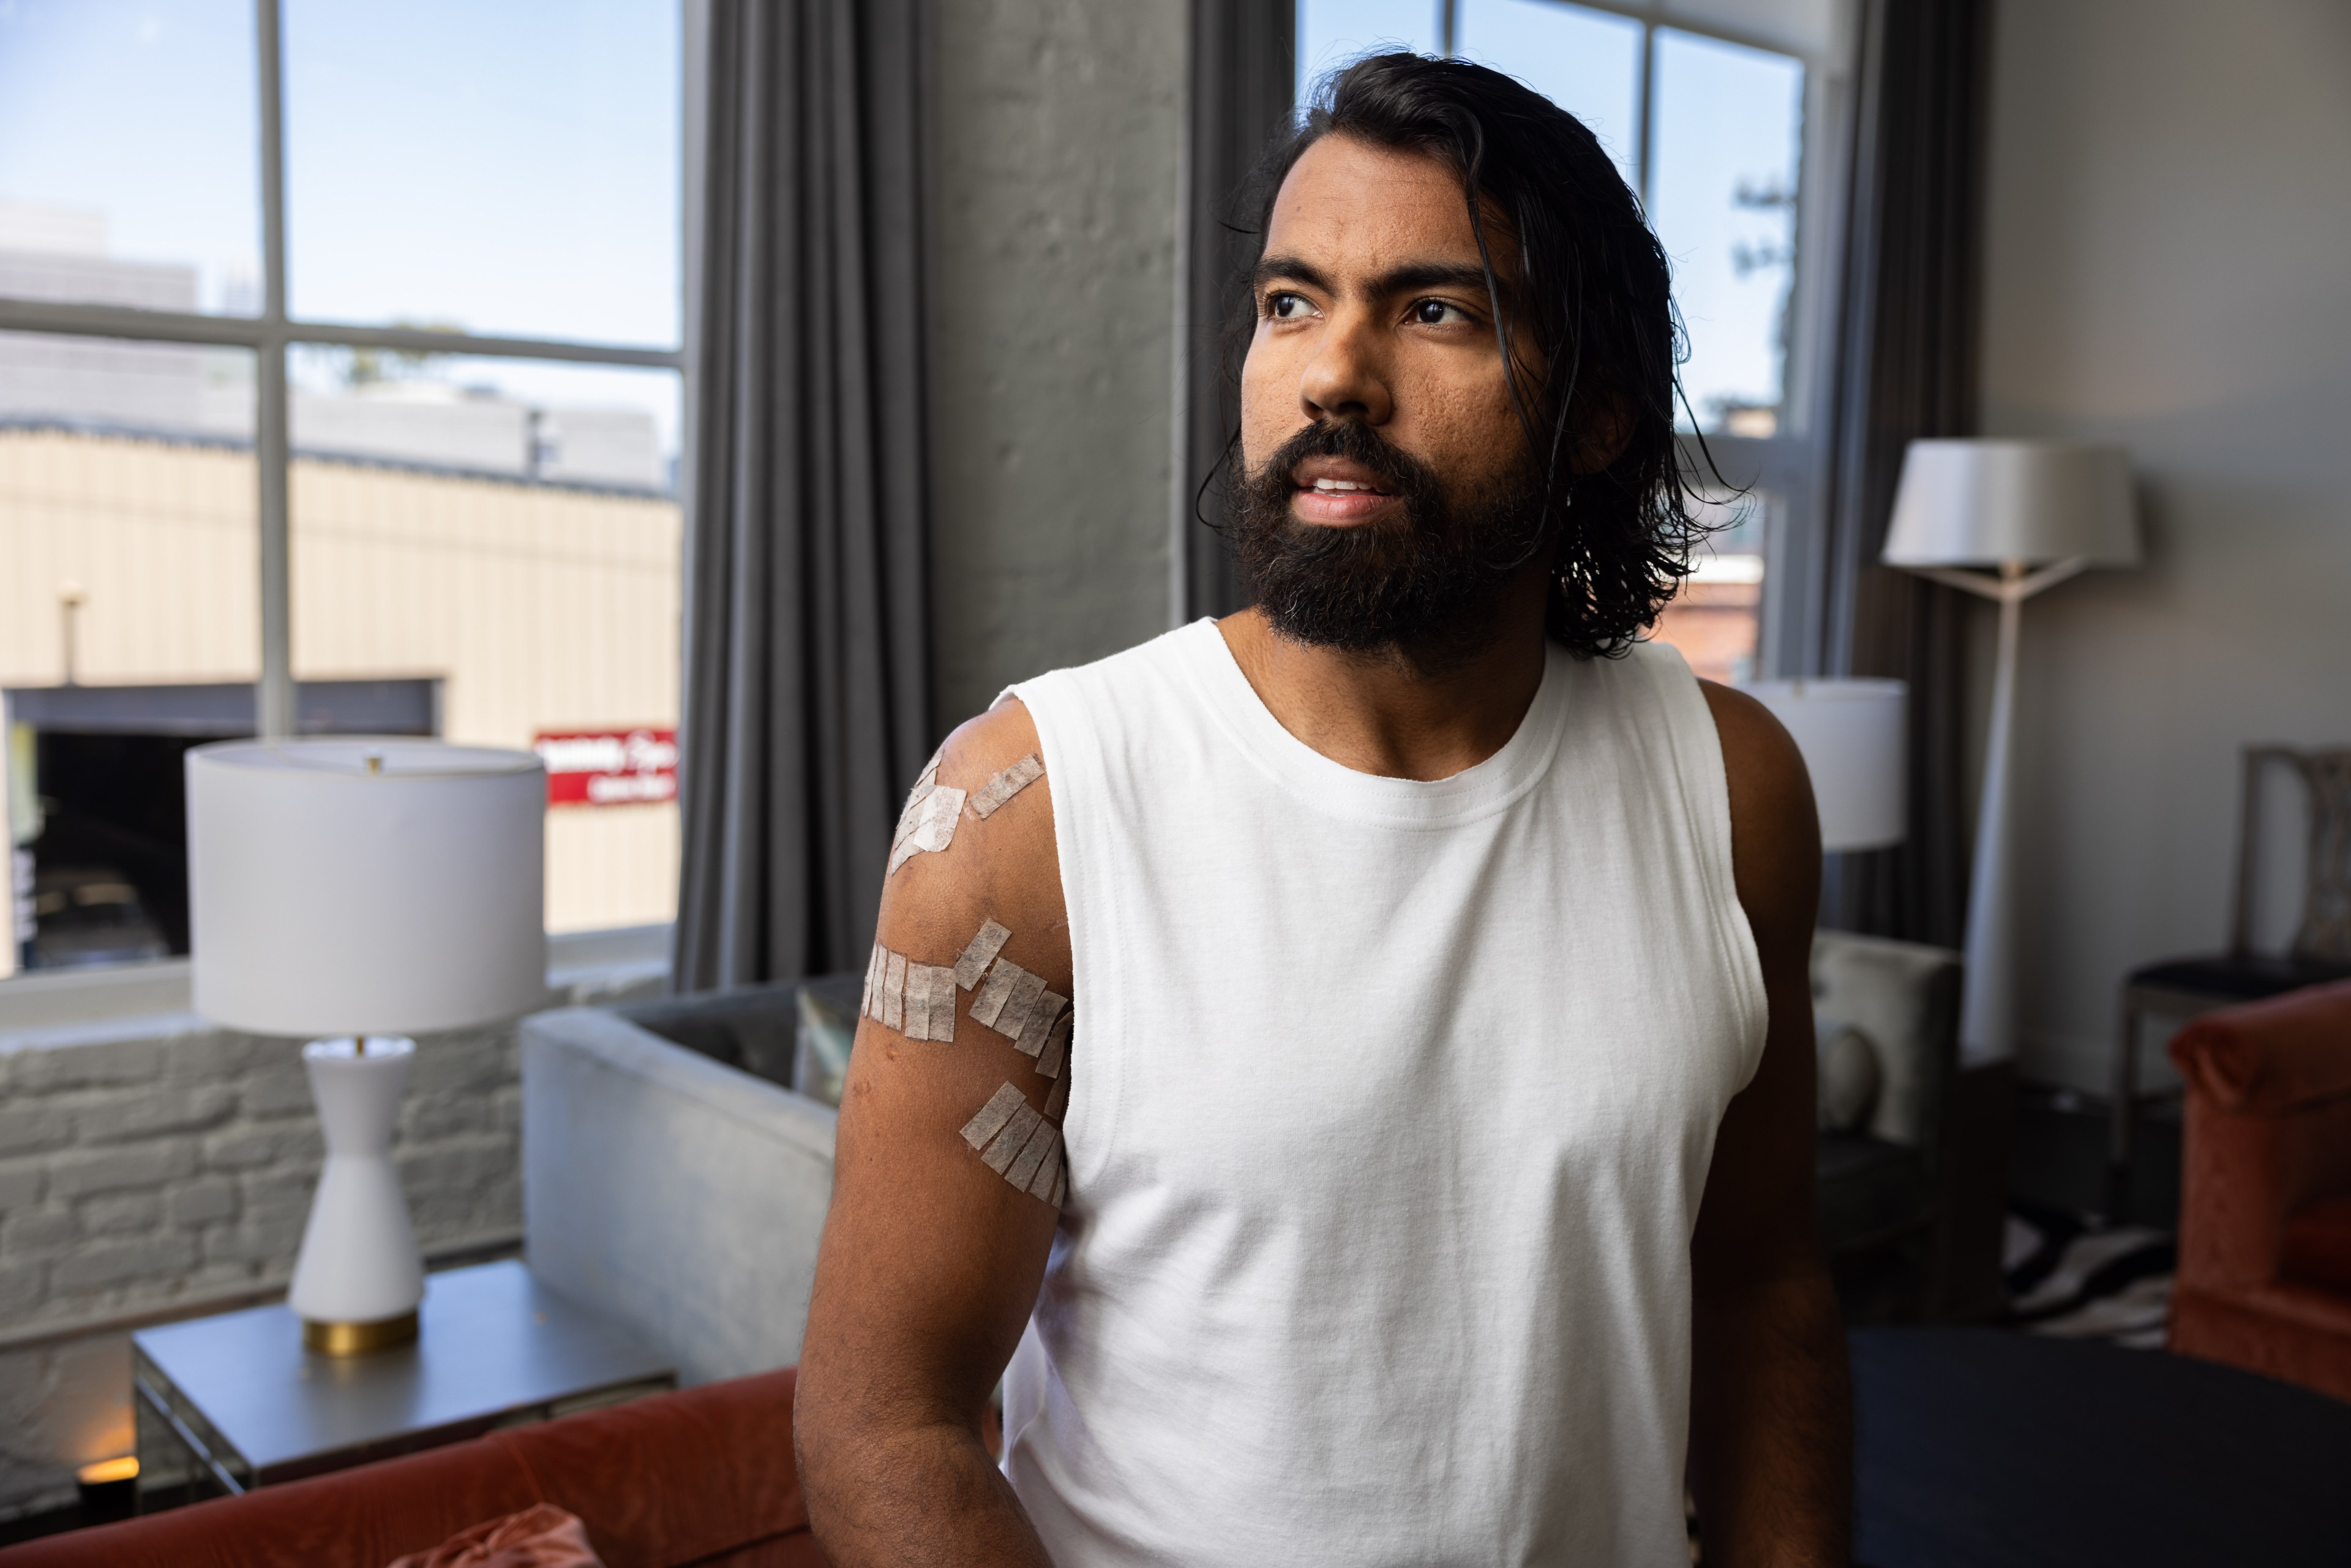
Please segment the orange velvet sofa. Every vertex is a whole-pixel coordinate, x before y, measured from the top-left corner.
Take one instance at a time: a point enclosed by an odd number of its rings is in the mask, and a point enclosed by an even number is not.
[[[2179,1265],[2168,1335],[2172,1350],[2241,1367],[2351,1401],[2351,981],[2206,1014],[2181,1031],[2168,1050],[2187,1083]]]
[[[825,1560],[810,1534],[793,1457],[792,1410],[795,1374],[788,1370],[652,1396],[335,1473],[29,1542],[0,1553],[9,1568],[383,1568],[400,1556],[434,1547],[466,1527],[548,1502],[577,1514],[607,1568],[822,1568]]]

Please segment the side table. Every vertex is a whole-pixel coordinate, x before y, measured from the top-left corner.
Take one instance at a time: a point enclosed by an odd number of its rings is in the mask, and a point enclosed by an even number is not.
[[[673,1388],[675,1369],[617,1325],[542,1287],[517,1260],[429,1275],[415,1343],[357,1355],[335,1356],[305,1351],[299,1318],[282,1303],[146,1329],[131,1336],[141,1511],[169,1505],[162,1494],[178,1490],[185,1500],[290,1480]]]

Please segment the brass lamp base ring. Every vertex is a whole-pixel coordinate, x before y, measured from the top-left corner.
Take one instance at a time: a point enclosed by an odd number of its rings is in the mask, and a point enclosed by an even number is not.
[[[367,1322],[338,1322],[303,1321],[303,1345],[307,1351],[333,1355],[354,1355],[414,1343],[419,1335],[419,1314],[413,1310],[395,1317]]]

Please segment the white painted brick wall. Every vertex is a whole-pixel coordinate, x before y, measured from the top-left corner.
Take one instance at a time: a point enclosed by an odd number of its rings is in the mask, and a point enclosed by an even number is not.
[[[203,1309],[210,1298],[282,1288],[289,1278],[323,1152],[297,1041],[213,1029],[190,1013],[0,1040],[0,1519],[71,1501],[71,1467],[131,1448],[128,1335],[100,1326],[127,1313]],[[420,1246],[429,1254],[513,1241],[521,1232],[517,1030],[510,1025],[421,1038],[394,1145]],[[653,988],[641,973],[614,987],[590,980],[571,988],[575,1000],[603,1001]],[[46,1342],[10,1351],[5,1344],[30,1334]]]

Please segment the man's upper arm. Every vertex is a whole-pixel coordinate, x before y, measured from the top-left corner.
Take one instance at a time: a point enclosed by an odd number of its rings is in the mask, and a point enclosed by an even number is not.
[[[991,994],[987,978],[968,989],[937,977],[954,1013],[952,1040],[914,1038],[945,1030],[915,1023],[901,1002],[898,1027],[862,1018],[841,1105],[832,1204],[821,1245],[802,1363],[802,1400],[852,1401],[868,1413],[977,1426],[985,1399],[1019,1337],[1041,1280],[1058,1210],[992,1167],[963,1132],[1008,1083],[1024,1106],[987,1146],[993,1152],[1040,1114],[1058,1127],[1071,1061],[1048,1076],[1056,1045],[1032,1058],[1008,1037],[1024,988],[1016,988],[992,1029],[972,1018],[974,1006]],[[884,883],[878,944],[913,966],[953,967],[989,920],[1008,931],[996,962],[1041,977],[1043,992],[1071,996],[1071,954],[1052,831],[1049,778],[1036,778],[982,820],[976,799],[991,778],[1040,750],[1033,725],[1020,705],[1007,702],[959,729],[942,751],[937,785],[965,792],[947,848],[912,854]],[[1044,1164],[1010,1165],[1008,1174],[1030,1175],[1053,1164],[1059,1142],[1043,1136]]]
[[[1821,856],[1816,812],[1802,755],[1769,711],[1748,696],[1710,683],[1701,683],[1719,731],[1729,781],[1737,892],[1760,952],[1771,1016],[1763,1057],[1750,1083],[1731,1103],[1721,1124],[1693,1247],[1697,1288],[1704,1295],[1811,1269],[1817,1257],[1813,1208],[1815,1055],[1809,977],[1811,939],[1819,896]]]

